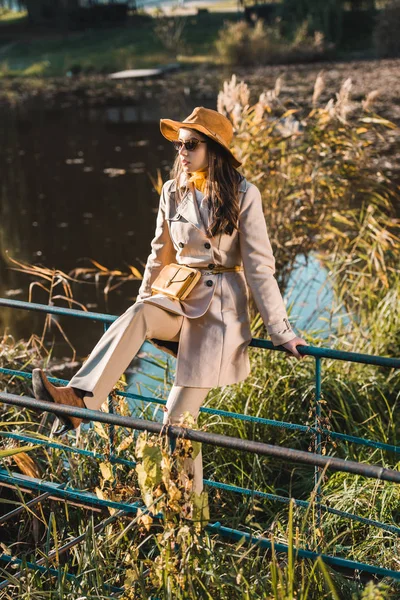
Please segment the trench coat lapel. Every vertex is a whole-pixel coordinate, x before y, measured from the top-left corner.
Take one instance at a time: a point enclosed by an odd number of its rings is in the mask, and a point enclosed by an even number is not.
[[[186,192],[177,208],[177,213],[181,214],[184,218],[205,235],[206,235],[206,228],[203,222],[195,194],[195,188],[193,183],[189,183],[189,188]],[[245,178],[240,184],[239,188],[239,192],[246,192],[248,184]],[[181,177],[181,186],[183,187],[186,182],[185,177]],[[175,193],[175,185],[173,185],[170,192]]]
[[[176,211],[180,214],[189,222],[199,230],[206,236],[206,229],[201,217],[199,209],[197,200],[195,194],[195,188],[192,182],[189,189],[181,201]]]

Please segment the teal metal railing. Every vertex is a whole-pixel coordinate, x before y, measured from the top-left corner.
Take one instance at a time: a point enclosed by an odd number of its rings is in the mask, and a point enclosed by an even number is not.
[[[315,420],[314,427],[272,420],[244,414],[203,407],[202,412],[270,426],[295,430],[314,437],[314,454],[270,446],[261,443],[217,436],[197,431],[169,427],[169,436],[175,428],[182,435],[205,442],[263,454],[273,453],[295,461],[314,464],[315,472],[314,476],[317,495],[318,519],[325,512],[381,529],[400,536],[400,527],[322,505],[320,496],[321,468],[325,467],[348,471],[356,473],[400,483],[400,472],[348,461],[321,456],[323,436],[394,453],[400,453],[400,447],[325,429],[321,425],[321,383],[322,359],[326,358],[399,369],[400,359],[341,351],[309,346],[298,346],[299,353],[315,357]],[[131,505],[98,499],[95,495],[52,483],[40,481],[0,469],[0,482],[18,485],[23,488],[44,492],[54,497],[72,499],[90,506],[113,507],[125,513],[137,512],[137,503]],[[136,463],[115,456],[114,425],[119,424],[135,429],[154,428],[161,430],[161,425],[142,420],[141,424],[136,420],[113,415],[113,400],[109,396],[109,414],[95,411],[56,406],[43,402],[43,409],[57,414],[74,414],[79,417],[79,410],[89,419],[109,423],[110,453],[107,457],[113,464],[122,464],[134,467]],[[102,322],[106,329],[118,316],[4,299],[0,299],[0,305],[14,308],[68,316]],[[328,564],[345,568],[361,570],[377,575],[400,579],[400,572],[394,571],[341,558],[298,549],[298,557],[313,558],[320,556]],[[213,481],[205,480],[205,484],[219,489],[246,495],[251,495],[282,503],[294,501],[297,506],[308,508],[309,502]],[[60,449],[71,452],[101,459],[105,456],[85,450],[19,433],[0,431],[0,436]],[[271,548],[271,542],[264,538],[255,538],[246,532],[235,530],[217,523],[208,525],[209,530],[234,539],[244,538],[251,543],[256,543],[264,548]],[[36,400],[0,393],[0,400],[7,403],[33,407]],[[165,400],[119,391],[118,395],[137,400],[165,405]],[[253,338],[249,346],[278,351],[285,350],[264,339]],[[30,379],[31,373],[2,367],[0,373]],[[48,379],[55,384],[67,385],[67,380],[55,378]],[[274,544],[275,551],[287,552],[288,548],[284,545]],[[0,559],[9,563],[11,558],[3,555]],[[4,517],[11,519],[12,511]],[[4,581],[0,588],[8,584]]]

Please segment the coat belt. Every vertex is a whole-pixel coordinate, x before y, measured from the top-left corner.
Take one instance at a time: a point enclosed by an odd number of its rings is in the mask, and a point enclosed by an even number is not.
[[[226,267],[222,265],[217,265],[212,269],[208,269],[210,268],[206,267],[195,265],[186,265],[192,268],[198,269],[202,271],[201,275],[203,276],[205,275],[209,275],[227,272],[234,272],[243,271],[243,266],[239,265],[238,265],[231,267]]]

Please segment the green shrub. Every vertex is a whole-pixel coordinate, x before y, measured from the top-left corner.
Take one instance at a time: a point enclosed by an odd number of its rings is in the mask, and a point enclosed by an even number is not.
[[[300,62],[316,60],[327,55],[333,49],[333,45],[326,45],[322,32],[316,32],[312,37],[308,33],[308,25],[306,21],[297,28],[292,41],[288,41],[281,34],[279,20],[272,25],[266,25],[262,19],[258,19],[253,27],[245,21],[231,22],[227,20],[221,30],[215,43],[217,52],[223,61],[229,64],[244,65],[270,64],[284,62]]]

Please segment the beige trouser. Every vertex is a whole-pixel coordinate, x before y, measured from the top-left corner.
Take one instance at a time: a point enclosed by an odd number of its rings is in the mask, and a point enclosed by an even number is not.
[[[97,410],[107,398],[116,383],[140,349],[145,340],[152,338],[171,341],[178,341],[184,317],[167,311],[157,306],[138,301],[128,308],[107,330],[100,339],[79,371],[73,377],[67,385],[86,391],[84,401],[87,408]],[[187,411],[196,419],[200,408],[206,397],[210,388],[183,387],[174,385],[171,389],[166,405],[167,411],[164,415],[164,423],[169,422],[173,424],[178,422],[181,414]],[[187,473],[191,472],[194,478],[193,490],[200,494],[203,487],[202,458],[201,451],[194,460],[189,459],[185,460],[185,469]]]

